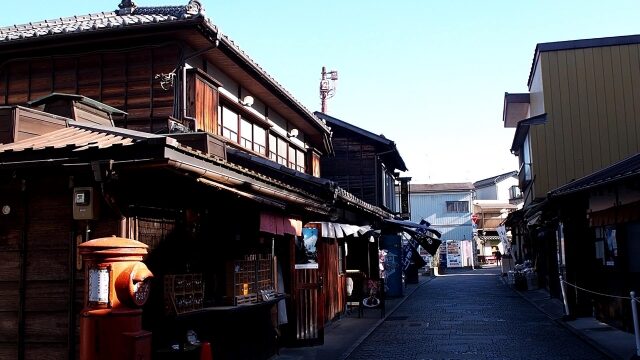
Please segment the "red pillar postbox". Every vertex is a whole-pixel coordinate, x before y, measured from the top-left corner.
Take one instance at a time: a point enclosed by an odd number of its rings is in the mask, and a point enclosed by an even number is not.
[[[147,245],[131,239],[111,237],[92,240],[79,245],[79,251],[83,258],[85,273],[84,307],[80,317],[80,358],[84,360],[129,359],[151,359],[151,333],[142,329],[142,307],[149,296],[150,280],[153,276],[142,260],[147,251]]]

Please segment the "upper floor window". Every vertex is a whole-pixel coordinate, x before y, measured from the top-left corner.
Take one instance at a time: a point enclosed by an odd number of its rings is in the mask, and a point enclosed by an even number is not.
[[[221,116],[221,126],[222,132],[220,135],[234,142],[238,143],[238,114],[226,107],[222,107]]]
[[[521,197],[522,195],[520,191],[520,188],[516,185],[514,185],[509,188],[509,198],[512,199],[517,199]]]
[[[253,150],[258,153],[265,156],[267,155],[266,150],[267,150],[266,143],[266,137],[267,131],[263,128],[259,126],[254,124],[253,127]]]
[[[382,164],[382,205],[383,205],[392,211],[396,211],[395,190],[395,181],[394,177],[390,173],[386,171],[386,167]]]
[[[306,169],[305,152],[289,145],[289,143],[284,139],[273,134],[269,134],[269,144],[268,153],[271,160],[283,165],[301,172],[305,172]]]
[[[528,133],[523,143],[523,147],[521,153],[521,162],[520,177],[525,181],[531,181],[532,179],[531,166],[532,160],[531,156],[530,137]]]
[[[240,129],[240,145],[247,149],[252,150],[253,148],[253,124],[245,119],[246,118],[241,118],[240,121],[241,126]]]
[[[447,212],[458,213],[465,213],[469,212],[469,203],[466,201],[446,201],[446,206]]]
[[[306,168],[306,163],[305,154],[302,150],[296,149],[296,170],[301,172],[305,172]]]

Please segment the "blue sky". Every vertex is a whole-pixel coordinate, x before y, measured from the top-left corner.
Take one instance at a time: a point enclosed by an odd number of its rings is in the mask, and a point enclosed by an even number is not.
[[[478,180],[517,169],[517,160],[509,151],[514,129],[504,129],[501,122],[504,92],[527,92],[526,84],[536,43],[640,33],[637,17],[640,12],[640,4],[637,0],[613,1],[524,1],[336,0],[315,1],[299,0],[245,1],[202,0],[207,16],[227,35],[310,110],[320,110],[318,87],[322,65],[339,73],[336,95],[328,103],[328,114],[395,141],[415,183],[461,182]],[[55,1],[24,0],[6,2],[0,15],[0,26],[117,9],[118,0],[61,0]],[[187,0],[138,0],[137,6],[183,5]]]

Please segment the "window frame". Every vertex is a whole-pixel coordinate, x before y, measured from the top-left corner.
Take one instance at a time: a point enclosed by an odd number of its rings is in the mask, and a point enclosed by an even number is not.
[[[451,201],[445,201],[445,208],[447,213],[469,213],[469,202],[467,201],[453,200]],[[458,208],[463,204],[462,209]]]

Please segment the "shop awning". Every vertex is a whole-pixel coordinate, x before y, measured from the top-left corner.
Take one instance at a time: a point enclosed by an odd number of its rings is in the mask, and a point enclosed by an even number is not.
[[[366,232],[371,230],[371,226],[359,226],[355,225],[338,223],[330,222],[313,222],[309,224],[319,224],[321,227],[321,231],[322,237],[329,238],[343,238],[348,236],[352,236],[357,237],[364,235]]]
[[[302,224],[301,220],[296,219],[277,214],[266,212],[260,212],[260,223],[259,230],[263,232],[278,235],[290,234],[296,236],[302,236]]]
[[[428,222],[423,220],[422,224],[404,220],[388,219],[383,219],[385,224],[397,226],[399,230],[408,232],[409,234],[422,233],[431,237],[435,238],[439,238],[442,236],[441,232],[430,227],[431,224]]]

